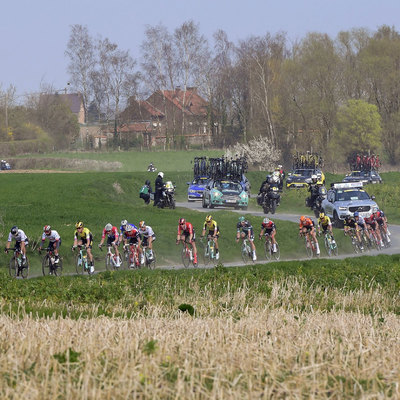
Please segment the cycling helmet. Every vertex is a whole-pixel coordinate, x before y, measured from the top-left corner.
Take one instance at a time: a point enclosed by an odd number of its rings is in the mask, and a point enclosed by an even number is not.
[[[303,214],[300,218],[300,221],[303,222],[304,222],[306,218],[305,217]]]
[[[43,229],[44,232],[46,233],[50,233],[51,231],[51,226],[49,225],[45,225]]]
[[[145,227],[145,220],[144,222],[143,220],[139,222],[139,228],[141,228]]]
[[[239,223],[245,222],[245,218],[246,217],[243,216],[239,217]]]
[[[270,221],[270,219],[266,217],[266,218],[263,219],[263,224],[268,224]]]
[[[121,226],[124,226],[128,225],[128,221],[126,220],[122,220],[121,222]]]
[[[359,216],[359,212],[357,211],[354,212],[354,217],[358,217]]]
[[[322,219],[325,217],[325,213],[321,212],[320,211],[319,218]]]
[[[106,232],[107,231],[111,231],[112,229],[112,224],[111,223],[107,223],[105,227]]]
[[[16,235],[18,232],[18,228],[17,226],[13,226],[10,231],[12,235]]]
[[[129,232],[133,230],[133,229],[132,225],[127,224],[126,229],[125,228],[126,232]]]
[[[83,228],[84,224],[83,226],[83,222],[80,221],[76,223],[75,226],[78,230],[78,228]]]
[[[150,185],[150,181],[148,180],[146,180],[145,183],[145,185]]]
[[[163,172],[159,172],[158,175],[159,176],[162,178],[164,177],[164,173]]]
[[[212,221],[212,215],[207,215],[205,221],[208,223]]]
[[[186,220],[184,218],[180,218],[179,220],[179,224],[182,225],[186,223]]]

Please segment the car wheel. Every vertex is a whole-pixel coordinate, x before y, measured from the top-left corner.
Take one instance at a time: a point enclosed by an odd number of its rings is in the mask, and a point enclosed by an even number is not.
[[[334,211],[333,218],[335,227],[339,228],[343,228],[344,224],[343,221],[340,220],[336,211]]]
[[[207,208],[207,205],[205,201],[205,196],[203,196],[202,202],[202,206],[203,208]]]

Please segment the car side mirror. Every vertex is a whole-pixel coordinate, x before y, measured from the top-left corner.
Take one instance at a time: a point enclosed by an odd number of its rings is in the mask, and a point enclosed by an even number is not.
[[[186,182],[187,185],[190,185],[192,183],[190,182]]]
[[[371,198],[373,201],[376,199],[375,195],[372,195]]]

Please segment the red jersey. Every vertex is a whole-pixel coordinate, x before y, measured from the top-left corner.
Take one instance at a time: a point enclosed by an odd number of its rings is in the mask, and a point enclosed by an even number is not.
[[[269,221],[269,223],[267,224],[263,223],[261,224],[262,228],[262,229],[271,230],[275,229],[275,225],[273,221]]]
[[[188,222],[186,222],[184,227],[183,227],[180,225],[178,225],[178,235],[181,235],[185,233],[185,234],[189,234],[189,235],[194,233],[194,229],[192,224]]]
[[[119,236],[117,228],[114,225],[109,233],[104,229],[103,228],[102,239],[104,239],[106,235],[109,237],[115,237],[115,239],[118,239]]]

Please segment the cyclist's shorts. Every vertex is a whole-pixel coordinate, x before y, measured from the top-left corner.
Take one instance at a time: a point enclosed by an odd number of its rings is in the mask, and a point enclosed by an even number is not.
[[[214,230],[209,230],[208,232],[208,236],[214,236]],[[217,238],[219,238],[220,233],[219,230],[215,236]]]
[[[16,241],[15,246],[16,249],[20,249],[21,241]],[[29,243],[29,242],[28,239],[24,240],[25,245],[26,247]]]
[[[108,236],[107,239],[107,246],[111,246],[113,242],[117,241],[116,240],[115,236]]]
[[[128,243],[131,244],[138,244],[138,238],[136,237],[130,237]]]
[[[314,225],[307,225],[302,227],[304,228],[308,231],[306,232],[310,232],[314,227]]]
[[[371,223],[369,223],[369,226],[374,230],[376,230],[376,226],[377,228],[376,223],[375,221]]]
[[[243,238],[247,238],[251,241],[254,241],[254,234],[253,230],[250,230],[250,236],[248,236],[248,233],[244,233],[244,232],[241,233],[242,237]]]
[[[188,232],[184,232],[183,235],[185,236],[185,240],[187,243],[187,240],[190,235],[190,233]],[[195,232],[193,229],[193,236],[192,241],[195,241],[196,237],[195,239]]]
[[[143,237],[142,244],[142,246],[148,246],[148,241],[149,237],[147,236],[145,237]],[[156,239],[156,236],[154,235],[151,236],[152,238],[153,243]]]
[[[271,229],[265,229],[264,236],[270,236],[273,231],[274,233],[275,229],[275,228]]]
[[[61,245],[61,239],[57,241],[49,241],[49,247],[53,249],[53,248],[59,249],[59,248]],[[54,244],[56,244],[55,248],[54,245]]]
[[[321,226],[324,234],[325,233],[326,233],[328,229],[328,226],[330,225],[323,225]]]
[[[380,226],[384,225],[384,220],[382,219],[379,220],[378,218],[376,221]]]
[[[92,248],[93,240],[92,234],[91,236],[90,234],[90,238],[88,242],[87,238],[80,238],[78,242],[79,245],[79,242],[82,242],[82,245],[88,245],[89,248]]]

